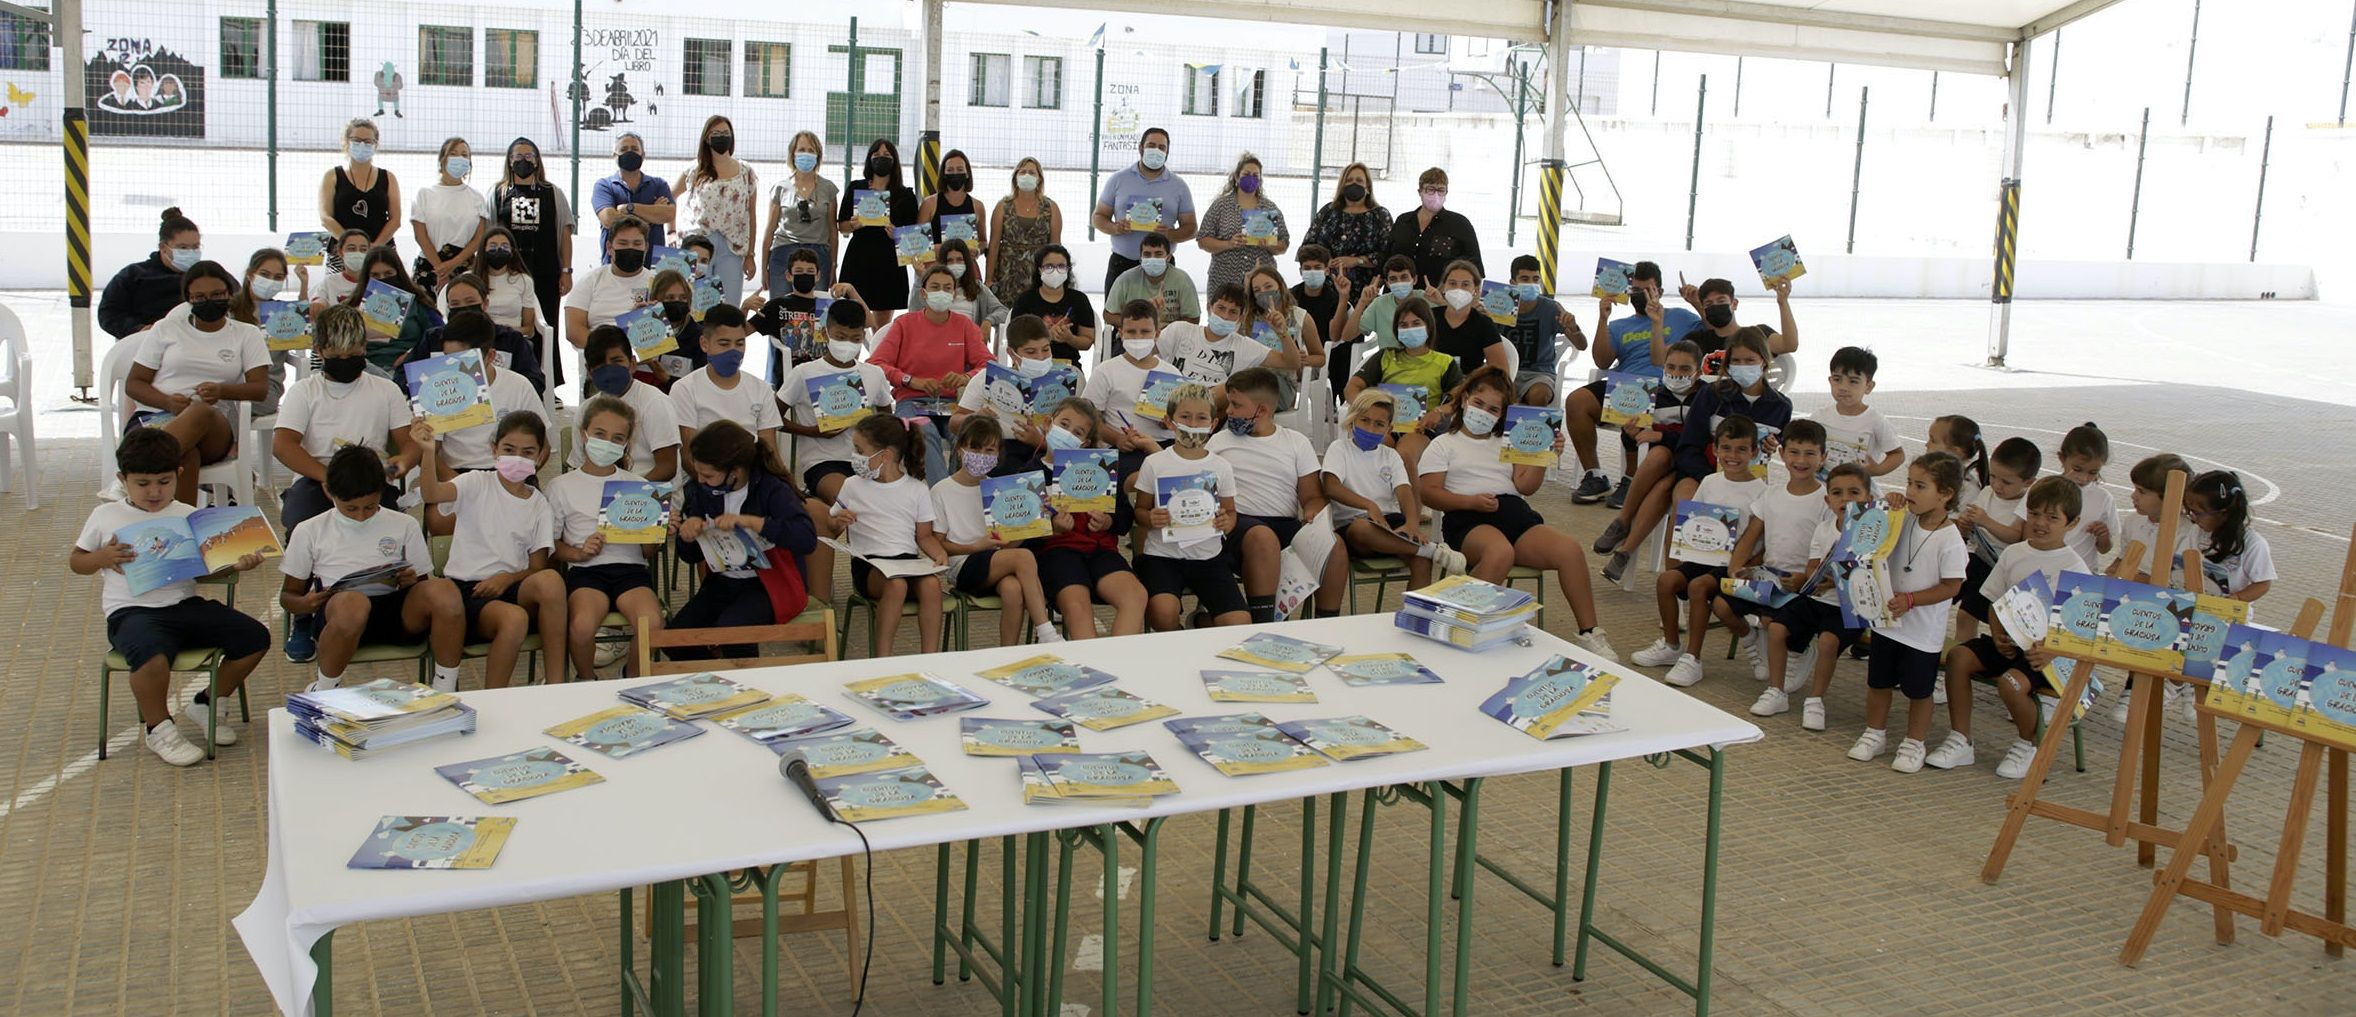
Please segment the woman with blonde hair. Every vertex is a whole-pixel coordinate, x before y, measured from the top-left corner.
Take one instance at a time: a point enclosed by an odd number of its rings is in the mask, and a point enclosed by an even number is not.
[[[1241,153],[1224,186],[1206,212],[1196,243],[1213,257],[1206,281],[1206,292],[1214,292],[1226,285],[1241,284],[1252,269],[1274,263],[1274,256],[1290,247],[1290,235],[1280,209],[1263,192],[1262,165],[1256,156],[1248,151]]]
[[[832,215],[840,196],[837,185],[818,172],[824,160],[825,147],[817,134],[804,129],[794,134],[789,145],[793,169],[789,179],[772,188],[769,215],[761,246],[764,256],[762,279],[773,298],[790,294],[789,267],[793,251],[807,249],[818,255],[819,270],[814,289],[822,292],[833,285],[839,235]]]
[[[319,212],[323,231],[338,237],[347,229],[359,229],[368,233],[370,248],[394,242],[401,222],[398,185],[392,173],[373,164],[379,132],[373,121],[365,117],[349,120],[342,131],[342,147],[347,157],[346,164],[330,168],[322,178],[319,191]]]
[[[1011,192],[996,203],[989,223],[986,257],[989,287],[1001,302],[1011,305],[1030,289],[1036,277],[1035,260],[1042,247],[1060,244],[1063,221],[1060,207],[1045,194],[1042,164],[1036,158],[1024,156],[1010,174]]]

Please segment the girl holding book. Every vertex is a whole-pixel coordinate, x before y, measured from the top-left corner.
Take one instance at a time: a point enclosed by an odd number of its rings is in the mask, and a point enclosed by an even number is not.
[[[1397,448],[1410,473],[1415,472],[1421,454],[1433,438],[1445,432],[1450,394],[1458,389],[1464,377],[1456,358],[1430,347],[1429,338],[1436,314],[1422,298],[1410,296],[1397,300],[1390,321],[1397,347],[1378,349],[1344,387],[1344,398],[1354,400],[1361,392],[1383,385],[1411,386],[1421,390],[1423,409],[1420,426],[1391,437],[1390,444]]]
[[[1118,548],[1121,536],[1132,527],[1131,505],[1121,495],[1134,468],[1123,472],[1115,460],[1115,508],[1109,512],[1057,512],[1053,519],[1054,532],[1040,541],[1036,552],[1041,588],[1063,617],[1067,636],[1073,640],[1095,637],[1093,602],[1100,601],[1114,608],[1112,635],[1139,634],[1146,629],[1147,590]],[[1059,440],[1058,447],[1087,448],[1105,447],[1098,438],[1108,427],[1094,402],[1076,396],[1059,404],[1047,425],[1076,437],[1077,443]],[[1137,326],[1151,333],[1150,313]]]
[[[600,394],[587,402],[580,411],[577,438],[584,451],[582,465],[543,484],[555,518],[556,541],[552,557],[567,567],[563,572],[568,620],[567,647],[578,678],[595,680],[595,637],[609,612],[623,615],[634,640],[641,620],[657,631],[663,624],[662,611],[647,560],[654,545],[609,544],[599,530],[605,488],[608,483],[643,481],[643,477],[630,471],[627,454],[638,418],[629,405],[614,397]],[[626,656],[625,673],[634,668],[635,652]]]
[[[1249,624],[1251,616],[1235,573],[1219,564],[1225,538],[1236,524],[1234,469],[1224,457],[1212,455],[1207,448],[1218,412],[1211,388],[1190,382],[1173,390],[1165,405],[1166,418],[1176,435],[1171,447],[1149,455],[1133,477],[1137,518],[1149,527],[1135,567],[1149,596],[1146,621],[1156,632],[1179,629],[1181,597],[1190,591],[1211,625]],[[1200,527],[1199,520],[1178,520],[1163,501],[1160,480],[1173,477],[1194,490],[1207,491],[1217,506],[1208,525],[1214,533],[1181,544],[1172,531]]]
[[[999,462],[1000,428],[996,418],[973,415],[959,428],[953,455],[958,467],[949,477],[932,485],[931,494],[940,542],[950,556],[945,574],[955,592],[976,596],[997,595],[1001,600],[1000,646],[1017,645],[1023,618],[1029,617],[1038,643],[1063,641],[1050,621],[1035,554],[1025,547],[1007,545],[990,527],[979,486]]]
[[[1404,560],[1410,573],[1410,589],[1420,589],[1430,583],[1435,562],[1447,576],[1464,572],[1466,560],[1463,554],[1437,541],[1426,539],[1420,529],[1421,508],[1399,453],[1383,443],[1390,434],[1397,399],[1389,392],[1371,388],[1352,398],[1342,422],[1347,434],[1333,441],[1324,455],[1321,482],[1343,542],[1353,554],[1394,556]]]
[[[422,450],[419,492],[425,504],[450,504],[461,523],[455,530],[443,574],[456,584],[463,603],[468,640],[490,643],[485,673],[486,688],[507,687],[523,641],[537,623],[542,640],[548,683],[565,681],[566,596],[563,581],[549,567],[554,542],[554,519],[550,504],[533,483],[538,471],[547,461],[550,445],[544,423],[534,411],[515,411],[499,419],[494,435],[495,471],[463,473],[445,481],[438,472],[436,439],[430,424],[421,418],[413,424],[412,436]]]
[[[1504,463],[1503,413],[1516,396],[1512,376],[1494,366],[1477,369],[1450,397],[1459,409],[1448,431],[1432,442],[1416,469],[1422,503],[1444,513],[1441,532],[1447,544],[1466,555],[1470,575],[1501,585],[1515,565],[1554,571],[1577,620],[1576,643],[1607,660],[1618,658],[1597,619],[1583,553],[1568,535],[1548,525],[1524,500],[1545,482],[1547,467]],[[1564,439],[1558,430],[1554,444],[1558,456]]]
[[[1890,767],[1901,774],[1919,772],[1928,754],[1924,743],[1933,715],[1932,690],[1939,682],[1939,671],[1954,602],[1963,585],[1969,554],[1960,531],[1950,520],[1963,484],[1963,464],[1951,454],[1935,452],[1918,457],[1909,468],[1903,500],[1909,519],[1887,559],[1890,621],[1873,625],[1868,661],[1867,728],[1847,756],[1861,762],[1876,759],[1887,746],[1886,724],[1894,692],[1902,690],[1908,700],[1907,730]]]
[[[365,312],[371,283],[382,283],[411,300],[398,325],[397,335],[389,340],[372,340],[368,356],[371,364],[389,375],[394,372],[405,354],[416,346],[425,333],[444,324],[434,306],[434,299],[413,285],[395,247],[388,244],[367,250],[353,289],[341,298],[342,303]]]
[[[667,627],[677,629],[789,624],[808,606],[804,559],[817,545],[817,532],[805,508],[805,499],[784,468],[743,425],[723,420],[699,430],[688,452],[695,481],[686,485],[676,531],[676,549],[681,562],[706,565],[708,572],[696,593],[670,617]],[[667,654],[676,660],[755,656],[758,648],[733,645],[717,647],[673,647]],[[714,531],[746,546],[741,557],[723,562],[709,561],[703,538]]]
[[[944,589],[939,573],[908,577],[888,577],[871,562],[928,560],[946,567],[949,556],[935,532],[934,502],[923,482],[923,463],[916,431],[895,416],[871,414],[851,428],[854,476],[843,484],[830,519],[837,535],[848,531],[854,589],[872,601],[874,623],[872,656],[891,656],[903,607],[912,596],[918,605],[920,652],[930,654],[941,649]]]

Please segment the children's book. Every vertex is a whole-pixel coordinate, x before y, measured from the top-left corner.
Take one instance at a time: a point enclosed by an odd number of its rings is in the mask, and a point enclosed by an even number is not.
[[[771,698],[769,694],[718,675],[705,672],[622,689],[618,694],[622,699],[660,712],[679,720],[693,720],[766,702]]]
[[[2103,612],[2108,578],[2077,572],[2064,572],[2059,575],[2053,591],[2045,640],[2047,647],[2063,655],[2093,657],[2103,637]]]
[[[1156,504],[1170,513],[1170,523],[1163,530],[1163,538],[1181,547],[1204,541],[1219,539],[1221,535],[1215,526],[1220,507],[1216,473],[1206,470],[1195,474],[1157,477]]]
[[[605,780],[556,749],[536,748],[516,753],[435,767],[436,773],[484,803],[494,805],[523,800],[601,783]]]
[[[1751,251],[1750,256],[1764,284],[1771,288],[1775,283],[1797,278],[1804,275],[1806,271],[1791,237],[1787,235]]]
[[[570,744],[589,749],[615,759],[621,759],[645,750],[698,736],[704,729],[634,705],[617,706],[547,728],[544,733]]]
[[[1059,449],[1050,451],[1050,461],[1054,479],[1052,505],[1058,511],[1068,513],[1111,513],[1117,508],[1116,473],[1117,449],[1084,448],[1080,449]]]
[[[281,300],[266,300],[257,302],[256,311],[267,349],[274,352],[291,352],[307,350],[312,346],[311,325],[307,315],[307,305],[295,301]]]
[[[1773,457],[1770,453],[1770,441],[1780,435],[1781,428],[1759,423],[1756,427],[1758,437],[1755,442],[1755,449],[1750,466],[1751,477],[1762,480],[1767,479]]]
[[[852,190],[853,208],[853,218],[859,227],[891,227],[889,192],[860,188]]]
[[[851,717],[824,705],[814,703],[799,695],[791,693],[715,715],[711,719],[720,726],[763,743],[807,737],[848,727],[854,722]]]
[[[1633,268],[1631,264],[1606,258],[1599,258],[1591,294],[1600,299],[1607,299],[1614,303],[1627,303],[1630,284],[1629,274]]]
[[[1518,322],[1519,310],[1513,287],[1505,283],[1485,280],[1481,282],[1478,303],[1481,310],[1497,325],[1511,327]]]
[[[1299,674],[1306,673],[1342,652],[1342,647],[1311,642],[1269,632],[1258,632],[1248,637],[1241,643],[1219,653],[1218,657],[1261,667]]]
[[[1201,675],[1207,693],[1214,702],[1270,703],[1316,702],[1317,698],[1301,675],[1276,671],[1202,670]]]
[[[460,701],[456,695],[436,691],[425,685],[381,678],[361,685],[290,694],[285,702],[289,713],[299,719],[323,719],[351,724],[375,726],[403,718],[427,715],[457,705]]]
[[[813,307],[809,312],[789,311],[779,314],[776,341],[798,358],[817,356],[823,352],[822,329],[830,310],[833,299],[820,293],[811,297]]]
[[[2247,716],[2251,707],[2250,698],[2258,692],[2256,669],[2260,655],[2258,646],[2271,635],[2269,631],[2242,623],[2232,623],[2226,628],[2203,704],[2212,711]]]
[[[1151,797],[1065,799],[1057,789],[1053,781],[1039,763],[1039,756],[1025,755],[1016,758],[1018,772],[1022,785],[1024,805],[1069,805],[1118,806],[1140,808],[1150,805]]]
[[[1023,420],[1030,415],[1030,402],[1024,378],[1012,368],[993,362],[985,365],[980,380],[984,405],[995,412],[1001,419],[1010,422]]]
[[[324,263],[328,236],[322,231],[297,231],[288,233],[284,252],[286,262],[291,266],[318,266]]]
[[[280,542],[257,506],[225,506],[200,509],[181,517],[159,516],[119,528],[114,539],[130,547],[136,556],[120,567],[132,595],[137,596],[173,583],[199,578],[229,567],[249,553],[270,559],[283,553]]]
[[[675,271],[692,279],[694,273],[686,252],[682,248],[666,245],[654,245],[647,251],[645,262],[653,272]]]
[[[677,341],[658,303],[633,309],[616,317],[614,324],[623,329],[637,359],[642,362],[650,361],[679,349]]]
[[[703,553],[707,566],[717,572],[770,569],[766,552],[772,545],[757,533],[743,528],[724,528],[707,525],[695,543]]]
[[[1721,592],[1770,608],[1780,608],[1798,596],[1783,587],[1782,582],[1790,574],[1763,565],[1748,568],[1720,580]]]
[[[986,757],[1020,757],[1039,754],[1078,753],[1079,744],[1073,722],[1066,720],[1031,720],[967,717],[961,719],[961,741],[965,754]]]
[[[396,337],[416,298],[414,293],[381,280],[371,279],[364,288],[361,309],[366,331],[372,335],[387,339]]]
[[[1466,627],[1410,609],[1403,609],[1393,614],[1394,624],[1399,629],[1475,653],[1481,653],[1511,645],[1532,645],[1526,630],[1528,626],[1526,620],[1518,620],[1496,630],[1478,630]]]
[[[1082,384],[1082,378],[1077,369],[1065,364],[1058,364],[1037,377],[1026,379],[1025,389],[1030,413],[1037,418],[1050,415],[1065,401],[1078,395]]]
[[[1894,593],[1886,560],[1859,562],[1844,577],[1841,593],[1845,624],[1848,617],[1854,616],[1861,627],[1883,627],[1894,625],[1897,620],[1891,609]]]
[[[1185,375],[1176,372],[1156,370],[1148,372],[1133,410],[1141,417],[1157,421],[1165,421],[1167,414],[1167,402],[1170,394],[1187,381]]]
[[[1163,222],[1163,207],[1161,199],[1157,197],[1140,197],[1131,199],[1123,212],[1124,218],[1133,231],[1146,232],[1159,230]]]
[[[891,228],[897,263],[902,266],[927,264],[936,258],[930,229],[925,224],[911,224]]]
[[[1470,627],[1482,628],[1511,619],[1516,620],[1536,612],[1538,605],[1535,596],[1529,592],[1487,582],[1468,575],[1457,575],[1442,579],[1402,595],[1405,606],[1423,610],[1438,618]]]
[[[1416,430],[1420,426],[1427,411],[1426,401],[1427,391],[1423,386],[1385,383],[1377,386],[1382,391],[1390,393],[1395,401],[1392,430],[1394,434],[1401,434]]]
[[[815,779],[816,786],[838,818],[850,822],[857,822],[958,811],[967,805],[920,764],[901,769],[858,773],[846,776]]]
[[[1279,243],[1277,226],[1273,215],[1267,208],[1243,210],[1239,242],[1253,246],[1272,247]]]
[[[907,673],[846,683],[845,689],[853,696],[899,720],[910,720],[968,710],[988,705],[988,700],[960,686],[929,674]]]
[[[1380,652],[1335,656],[1325,662],[1326,667],[1342,678],[1347,685],[1358,687],[1442,683],[1441,677],[1406,653]]]
[[[399,561],[390,562],[344,576],[328,588],[338,592],[356,592],[372,598],[396,592],[401,588],[399,580],[400,574],[412,568],[404,559]]]
[[[492,423],[494,418],[481,350],[468,349],[457,353],[430,356],[403,364],[414,412],[431,426],[435,435],[444,436],[456,431]]]
[[[1640,429],[1651,426],[1654,391],[1661,385],[1661,378],[1607,370],[1604,374],[1605,392],[1599,420],[1604,425],[1617,428],[1634,422]]]
[[[1178,718],[1163,721],[1165,728],[1177,737],[1181,744],[1227,777],[1297,770],[1328,765],[1328,760],[1279,729],[1271,720],[1255,712],[1231,715]]]
[[[2110,578],[2104,586],[2104,614],[2108,621],[2097,653],[2104,659],[2127,668],[2162,674],[2178,673],[2184,666],[2183,645],[2184,629],[2192,613],[2194,597],[2186,592]]]
[[[887,578],[910,578],[946,573],[947,562],[937,562],[921,555],[911,558],[870,557],[859,553],[844,539],[832,537],[820,537],[817,541],[845,558],[855,558],[866,563],[877,572]]]
[[[1850,564],[1886,560],[1895,549],[1907,523],[1907,516],[1902,510],[1868,507],[1858,511],[1844,531],[1847,537],[1844,563]]]
[[[483,869],[491,867],[517,822],[514,817],[384,816],[346,865],[354,869]]]
[[[691,283],[690,294],[691,319],[698,322],[702,321],[707,311],[725,300],[725,293],[721,280],[714,278],[697,278]]]
[[[2310,737],[2340,748],[2356,748],[2356,653],[2342,647],[2318,643],[2311,645],[2305,689],[2300,695],[2292,726]]]
[[[1177,793],[1179,788],[1148,752],[1138,750],[1120,752],[1040,755],[1031,758],[1062,797],[1082,799],[1152,797]]]
[[[806,378],[804,384],[817,419],[815,425],[821,432],[836,432],[850,427],[877,410],[870,404],[862,371],[852,370]]]
[[[1363,715],[1282,722],[1277,725],[1280,730],[1312,749],[1337,762],[1424,750],[1427,746]]]
[[[2195,597],[2191,617],[2185,626],[2183,648],[2184,666],[2181,673],[2194,678],[2206,680],[2213,675],[2228,629],[2233,625],[2247,623],[2249,602],[2218,595],[2202,594]]]
[[[2051,624],[2053,593],[2042,572],[2031,572],[2025,579],[1991,603],[1989,620],[2015,646],[2024,651],[2046,639]],[[2067,687],[2057,664],[2049,664],[2037,674],[2058,696]],[[2092,699],[2089,694],[2077,709],[2080,716]]]
[[[773,739],[763,742],[780,755],[793,751],[800,751],[807,762],[812,778],[820,780],[885,770],[897,770],[921,765],[921,761],[898,744],[871,728],[862,728],[847,731],[790,739]]]
[[[978,677],[1033,696],[1049,696],[1111,684],[1116,680],[1115,676],[1095,668],[1068,662],[1051,654],[1039,654],[998,667],[978,672]]]
[[[2285,634],[2267,631],[2257,643],[2257,654],[2252,663],[2252,680],[2246,691],[2244,713],[2246,717],[2284,727],[2292,726],[2302,693],[2308,690],[2307,658],[2314,644]]]
[[[1563,422],[1563,415],[1559,407],[1514,405],[1506,408],[1503,422],[1505,439],[1500,448],[1499,460],[1513,465],[1552,466],[1559,458],[1553,447]]]
[[[970,246],[978,240],[978,216],[974,214],[948,214],[936,216],[940,226],[941,239],[943,243],[954,240],[962,240]]]
[[[988,530],[992,535],[1009,544],[1050,535],[1054,530],[1047,494],[1048,479],[1046,471],[1032,471],[985,478],[980,481],[980,489]]]
[[[1293,617],[1295,610],[1322,586],[1324,565],[1330,560],[1337,538],[1332,521],[1332,509],[1329,504],[1301,526],[1280,553],[1278,581],[1274,593],[1275,616],[1281,619]]]
[[[1619,730],[1604,720],[1581,716],[1601,704],[1619,679],[1615,674],[1557,655],[1533,671],[1509,680],[1505,687],[1482,704],[1481,711],[1537,739]]]
[[[1033,707],[1057,717],[1065,718],[1094,731],[1109,731],[1134,724],[1175,715],[1179,712],[1171,707],[1146,700],[1109,685],[1080,689],[1034,700]]]
[[[1276,328],[1264,319],[1253,321],[1250,336],[1257,342],[1272,352],[1281,351],[1283,347],[1283,336]]]
[[[1677,561],[1701,565],[1724,567],[1730,564],[1730,555],[1743,515],[1741,508],[1690,500],[1676,502],[1674,525],[1669,555]]]
[[[608,544],[662,544],[667,539],[670,508],[666,496],[669,486],[648,481],[617,480],[605,482],[602,489],[597,532]]]

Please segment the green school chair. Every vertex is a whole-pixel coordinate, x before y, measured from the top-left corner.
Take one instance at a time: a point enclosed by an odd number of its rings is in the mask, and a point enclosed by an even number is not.
[[[170,673],[201,673],[207,675],[208,701],[208,719],[205,746],[207,760],[215,758],[216,748],[211,739],[211,729],[218,719],[219,670],[224,661],[219,650],[211,648],[194,648],[181,651],[170,662]],[[120,653],[110,649],[103,657],[100,667],[100,683],[98,756],[102,761],[108,757],[109,713],[112,674],[129,673],[134,670]],[[237,577],[232,573],[221,577],[208,577],[198,580],[199,586],[220,586],[223,590],[223,602],[234,606]],[[238,691],[240,722],[251,722],[246,689],[241,687]]]

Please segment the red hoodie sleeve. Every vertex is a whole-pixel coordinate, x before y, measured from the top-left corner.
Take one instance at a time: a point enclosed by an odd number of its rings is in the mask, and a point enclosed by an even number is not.
[[[887,380],[899,387],[901,376],[909,372],[899,362],[902,332],[895,326],[888,326],[876,349],[868,356],[868,362],[876,365],[883,370]]]

